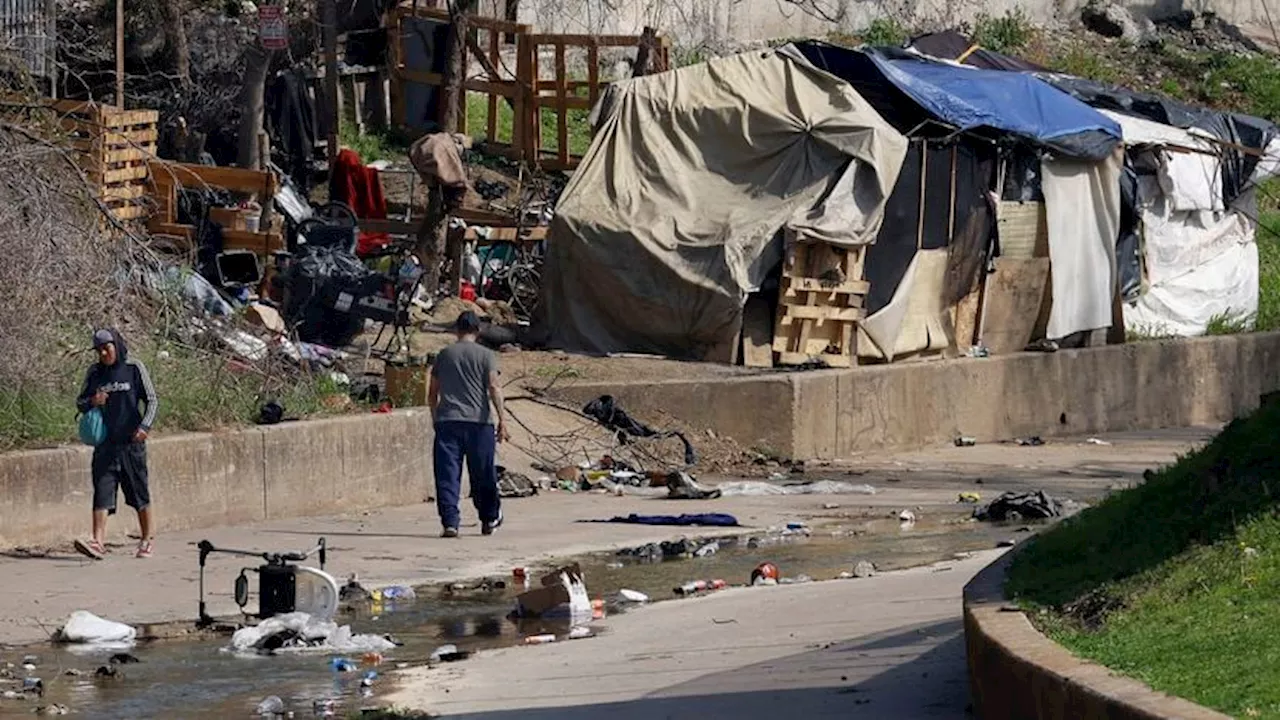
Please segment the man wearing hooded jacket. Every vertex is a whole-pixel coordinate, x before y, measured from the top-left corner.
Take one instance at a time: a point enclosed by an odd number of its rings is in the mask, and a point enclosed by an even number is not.
[[[145,365],[129,357],[127,347],[120,333],[112,328],[94,332],[93,341],[98,360],[87,372],[83,388],[77,399],[77,408],[82,414],[96,407],[101,411],[107,432],[106,440],[95,448],[92,461],[93,497],[92,538],[88,541],[78,539],[74,542],[78,551],[94,559],[101,559],[105,553],[106,527],[108,515],[115,514],[117,491],[123,491],[126,504],[137,511],[141,533],[136,558],[149,558],[153,551],[153,530],[145,443],[155,418],[158,406],[155,392]]]

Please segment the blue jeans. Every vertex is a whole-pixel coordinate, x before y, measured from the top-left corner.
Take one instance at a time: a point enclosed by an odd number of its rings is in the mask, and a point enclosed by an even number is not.
[[[433,451],[437,506],[443,527],[458,528],[460,524],[459,499],[461,488],[462,465],[465,458],[471,484],[471,498],[482,522],[491,522],[498,519],[501,514],[496,461],[496,433],[494,425],[468,422],[441,422],[436,424]]]

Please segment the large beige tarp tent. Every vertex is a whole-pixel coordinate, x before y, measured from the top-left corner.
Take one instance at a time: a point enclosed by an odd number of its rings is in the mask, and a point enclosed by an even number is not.
[[[561,198],[550,232],[540,317],[552,346],[588,352],[631,351],[697,358],[732,341],[740,329],[743,303],[782,258],[784,234],[848,247],[869,244],[875,237],[906,151],[906,142],[843,80],[768,50],[715,59],[706,63],[611,85],[595,110],[595,140]]]

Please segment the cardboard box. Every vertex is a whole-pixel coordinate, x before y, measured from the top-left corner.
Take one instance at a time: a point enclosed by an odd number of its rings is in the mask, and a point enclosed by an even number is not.
[[[427,405],[427,400],[430,372],[430,365],[417,365],[397,364],[388,362],[384,368],[385,395],[393,404],[399,407]]]
[[[591,617],[592,609],[590,599],[586,589],[580,566],[576,564],[560,568],[540,579],[542,587],[529,590],[517,596],[515,614],[520,617]]]

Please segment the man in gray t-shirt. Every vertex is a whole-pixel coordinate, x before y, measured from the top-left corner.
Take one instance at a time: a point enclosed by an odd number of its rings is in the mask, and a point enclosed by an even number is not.
[[[465,458],[471,483],[471,495],[482,524],[482,534],[489,535],[502,524],[496,461],[496,444],[508,438],[497,363],[494,353],[477,342],[480,328],[477,316],[472,312],[463,312],[454,327],[459,341],[440,352],[433,363],[428,396],[434,427],[433,457],[438,511],[443,525],[443,537],[457,537],[460,524],[459,499],[461,487],[462,464]]]

